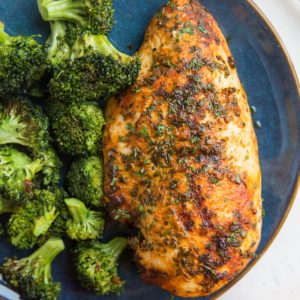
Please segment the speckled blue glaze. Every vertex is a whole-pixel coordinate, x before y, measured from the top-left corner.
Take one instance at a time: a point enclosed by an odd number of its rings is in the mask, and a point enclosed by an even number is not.
[[[284,53],[272,32],[250,4],[243,0],[201,0],[211,12],[215,16],[227,38],[236,61],[240,77],[248,96],[250,104],[256,106],[257,111],[254,115],[254,121],[259,120],[262,124],[262,128],[256,130],[259,142],[261,167],[263,175],[263,190],[264,206],[266,213],[263,226],[262,241],[257,252],[259,256],[271,240],[291,202],[291,198],[296,185],[300,161],[300,101],[295,80]],[[109,38],[123,51],[129,52],[128,45],[134,45],[135,50],[141,44],[146,27],[152,17],[166,1],[160,0],[115,0],[117,23]],[[49,32],[48,25],[41,20],[34,0],[0,0],[0,19],[6,23],[7,31],[13,34],[41,34],[43,40]],[[144,284],[140,279],[135,266],[131,259],[132,255],[129,251],[123,257],[121,263],[121,274],[127,281],[125,291],[120,297],[112,296],[103,297],[100,299],[141,300],[170,300],[170,295],[157,287]],[[65,252],[55,261],[53,271],[54,278],[62,282],[63,288],[60,300],[92,300],[100,298],[89,294],[80,288],[74,279],[69,253]],[[0,262],[6,256],[27,254],[9,247],[5,241],[0,239]],[[107,230],[107,239],[117,233],[126,233],[126,229],[118,228],[109,224]],[[207,300],[212,297],[200,298]]]

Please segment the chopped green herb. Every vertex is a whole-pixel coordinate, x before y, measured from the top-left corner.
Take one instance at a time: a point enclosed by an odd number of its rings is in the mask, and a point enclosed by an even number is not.
[[[241,182],[241,176],[238,174],[236,177],[236,183],[240,184]]]
[[[175,3],[171,2],[169,2],[169,6],[173,9],[175,9],[177,7]]]
[[[167,58],[167,62],[166,62],[168,67],[171,67],[169,68],[174,67],[174,65],[169,57]]]
[[[142,205],[138,205],[138,207],[137,208],[140,213],[143,213],[144,211],[144,207]]]
[[[158,125],[157,127],[157,131],[159,135],[162,135],[165,130],[166,130],[166,126],[162,125]]]
[[[132,92],[137,93],[138,93],[142,90],[138,87],[133,87],[132,90]]]
[[[197,136],[196,136],[192,138],[191,141],[193,144],[198,143],[200,140],[201,139]]]
[[[203,62],[197,58],[194,58],[193,60],[188,63],[187,68],[191,70],[198,70],[204,66]]]
[[[258,119],[255,123],[256,127],[258,128],[262,128],[262,125],[260,121]]]
[[[118,179],[115,177],[113,177],[111,182],[111,186],[115,185],[117,183]]]
[[[199,23],[198,28],[201,32],[207,34],[208,32],[203,24]]]
[[[148,138],[149,137],[149,133],[147,128],[144,126],[143,125],[141,132],[141,133],[144,138]]]
[[[186,34],[193,35],[194,33],[194,28],[190,22],[186,22],[188,23],[185,23],[183,28],[180,31],[181,34]]]
[[[157,18],[160,19],[162,16],[163,14],[161,9],[157,14]]]
[[[126,126],[126,128],[130,131],[134,131],[135,129],[135,127],[130,123],[129,122]]]
[[[216,177],[212,177],[210,180],[211,183],[213,184],[217,184],[219,181]]]
[[[174,189],[173,190],[177,188],[178,186],[178,180],[172,180],[170,184],[170,189]]]
[[[115,220],[124,219],[130,219],[131,217],[128,211],[126,210],[120,209],[118,209],[114,211],[114,218]]]

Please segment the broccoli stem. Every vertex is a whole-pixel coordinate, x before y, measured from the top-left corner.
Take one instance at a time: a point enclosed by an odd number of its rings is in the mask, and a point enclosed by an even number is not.
[[[0,22],[0,43],[4,44],[8,44],[10,41],[10,37],[6,32],[5,34],[4,28],[4,24]]]
[[[92,211],[86,207],[84,203],[77,199],[73,198],[69,198],[64,200],[72,217],[72,220],[68,220],[67,225],[67,233],[70,238],[77,240],[96,239],[100,237],[103,232],[105,221],[103,217],[103,213],[99,211]]]
[[[14,144],[20,144],[24,146],[27,146],[27,142],[26,144],[23,140],[16,136],[16,131],[13,130],[13,128],[8,128],[8,130],[3,130],[1,127],[0,129],[0,143],[1,145]]]
[[[36,160],[32,162],[28,165],[25,167],[26,177],[25,179],[31,181],[37,173],[43,170],[43,164],[41,160],[40,159],[36,159]]]
[[[127,239],[122,237],[116,237],[103,246],[105,250],[106,248],[116,260],[117,259],[126,247],[128,243]]]
[[[27,261],[29,263],[33,263],[33,265],[35,261],[39,262],[39,266],[38,264],[37,267],[33,269],[33,277],[37,278],[41,278],[42,277],[45,284],[50,284],[52,280],[51,277],[51,264],[55,257],[65,249],[65,248],[64,244],[62,240],[58,238],[54,238],[50,239],[43,245],[31,255],[23,260]]]
[[[22,299],[47,299],[51,300],[58,299],[58,294],[60,290],[60,283],[52,283],[51,270],[51,264],[56,256],[65,249],[65,247],[62,239],[56,238],[50,239],[32,254],[21,259],[12,258],[8,258],[4,264],[0,266],[0,270],[3,275],[4,279],[21,293]]]
[[[57,212],[55,207],[54,207],[49,211],[44,214],[44,215],[39,218],[35,219],[33,232],[34,236],[38,237],[47,232],[50,227],[55,220],[59,213]]]
[[[48,263],[43,269],[41,273],[43,273],[44,277],[44,283],[46,284],[50,284],[51,280],[51,263]],[[38,273],[40,273],[39,271]]]
[[[21,124],[20,125],[19,118],[17,117],[13,117],[12,115],[12,117],[4,119],[1,123],[0,130],[0,143],[1,145],[12,144],[16,144],[14,143],[20,144],[24,146],[28,146],[21,133],[25,126]]]
[[[9,153],[0,155],[0,165],[7,165],[11,164],[12,168],[16,170],[16,176],[20,175],[24,175],[23,170],[25,173],[25,180],[30,181],[32,180],[35,175],[43,169],[43,164],[41,160],[37,159],[33,161],[27,155],[22,152],[15,150],[14,150]],[[15,179],[18,180],[18,178]]]
[[[82,1],[62,0],[38,0],[38,5],[40,12],[42,16],[45,21],[55,21],[62,20],[74,22],[78,22],[80,25],[84,25],[85,19],[81,16],[86,14],[85,10],[86,8]]]
[[[64,243],[63,243],[62,239],[56,238],[51,238],[31,255],[25,259],[30,260],[28,261],[33,261],[37,259],[41,259],[43,260],[43,264],[42,265],[46,267],[46,273],[51,274],[50,267],[52,262],[57,255],[65,249]]]
[[[89,210],[82,201],[79,200],[74,198],[68,198],[70,199],[65,199],[65,202],[72,217],[74,221],[80,223],[84,223],[87,219],[90,211]]]
[[[100,35],[87,35],[78,38],[73,46],[72,50],[71,59],[74,59],[86,55],[86,51],[90,51],[92,52],[99,53],[105,56],[110,56],[117,60],[121,60],[121,62],[126,63],[132,60],[132,57],[126,54],[121,52],[117,49],[114,46],[109,40],[107,36],[99,34]]]
[[[68,55],[69,51],[69,47],[68,46],[65,42],[64,40],[66,35],[66,26],[64,22],[56,21],[54,21],[50,23],[51,27],[51,34],[48,39],[46,43],[48,47],[47,51],[48,59],[51,59],[55,57],[59,54],[62,55]],[[63,53],[58,53],[61,52]]]
[[[88,36],[86,42],[87,42],[87,46],[91,47],[96,51],[106,56],[111,56],[116,59],[121,59],[124,63],[131,60],[133,58],[132,57],[121,52],[114,47],[114,46],[105,35],[94,35],[92,36]]]
[[[0,157],[0,164],[2,165],[11,164],[13,169],[22,169],[27,167],[31,162],[30,158],[25,154],[16,150],[6,153],[4,151]]]

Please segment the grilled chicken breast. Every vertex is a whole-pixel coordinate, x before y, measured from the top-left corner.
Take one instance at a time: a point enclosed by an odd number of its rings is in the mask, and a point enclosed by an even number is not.
[[[252,258],[260,241],[262,219],[261,198],[261,178],[257,143],[246,95],[239,80],[234,60],[224,37],[216,21],[197,0],[172,0],[154,17],[146,33],[145,40],[139,52],[142,63],[142,69],[135,85],[121,95],[108,102],[106,114],[107,123],[103,143],[105,166],[105,203],[113,218],[120,221],[134,224],[140,231],[139,237],[130,241],[136,252],[136,260],[141,270],[141,276],[146,282],[158,285],[176,295],[184,297],[194,297],[208,295],[219,289],[240,273]]]

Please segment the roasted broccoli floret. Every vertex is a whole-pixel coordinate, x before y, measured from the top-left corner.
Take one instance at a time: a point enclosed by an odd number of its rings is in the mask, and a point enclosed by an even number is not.
[[[60,174],[60,170],[62,166],[62,163],[54,149],[52,147],[47,149],[46,149],[38,154],[36,158],[40,159],[43,165],[42,174],[43,172],[43,179],[42,181],[44,186],[53,185],[57,184],[61,178]]]
[[[61,199],[61,194],[59,190],[52,192],[48,190],[35,190],[32,196],[22,200],[24,203],[10,216],[7,227],[7,231],[10,243],[15,246],[21,249],[29,249],[38,243],[40,237],[47,234],[48,231],[59,215],[64,204],[63,199]]]
[[[46,42],[46,46],[47,60],[54,64],[54,65],[60,63],[60,61],[67,59],[69,59],[71,54],[71,47],[68,43],[67,32],[66,34],[68,25],[64,22],[60,21],[55,21],[50,23],[51,25],[51,33],[47,41]]]
[[[26,194],[30,193],[35,188],[52,183],[57,183],[59,179],[59,174],[60,162],[53,149],[49,149],[40,153],[37,157],[33,159],[26,154],[13,148],[8,147],[4,147],[0,149],[0,191],[5,197],[17,200],[21,198]]]
[[[30,94],[31,90],[35,88],[35,84],[43,77],[45,69],[45,56],[43,46],[38,43],[33,37],[17,36],[11,36],[4,32],[4,24],[0,22],[0,62],[1,60],[0,69],[0,97],[5,97],[9,95],[15,95]]]
[[[51,183],[56,184],[60,178],[60,171],[61,163],[55,152],[51,147],[50,142],[51,140],[49,132],[49,122],[47,117],[39,106],[33,105],[30,101],[23,99],[11,99],[9,100],[3,100],[0,104],[0,145],[12,144],[25,146],[30,149],[33,155],[34,159],[38,161],[43,167],[38,169],[44,174],[43,184],[47,185]]]
[[[38,5],[40,13],[42,17],[46,21],[67,21],[72,22],[76,24],[84,31],[88,31],[94,34],[106,34],[110,32],[114,23],[114,11],[113,7],[112,0],[38,0]]]
[[[39,186],[39,175],[43,168],[43,164],[40,159],[32,160],[29,156],[24,153],[19,151],[12,148],[5,147],[0,149],[0,190],[4,196],[9,198],[18,200],[26,193],[30,193],[33,187]]]
[[[119,294],[122,290],[124,283],[119,277],[117,267],[117,261],[119,256],[127,245],[127,239],[118,236],[106,244],[101,243],[97,241],[92,241],[83,243],[79,243],[74,252],[76,274],[81,285],[89,291],[98,295],[104,295],[110,293],[115,293]]]
[[[140,70],[140,59],[136,56],[132,57],[118,51],[111,43],[105,35],[89,35],[87,34],[78,38],[72,49],[71,59],[63,61],[60,65],[55,68],[54,72],[49,84],[49,90],[53,99],[58,99],[65,102],[74,102],[97,101],[101,98],[106,99],[124,90],[134,82]]]
[[[93,157],[82,158],[72,163],[70,170],[67,176],[68,182],[68,189],[71,195],[80,199],[86,204],[90,206],[97,207],[102,207],[103,187],[103,163],[101,157],[91,156]]]
[[[59,101],[53,101],[49,103],[48,110],[48,114],[50,118],[52,129],[54,139],[60,152],[74,156],[78,156],[93,155],[98,153],[100,149],[100,145],[102,137],[102,128],[105,122],[102,111],[96,103],[87,102],[67,105]]]
[[[101,237],[103,233],[105,222],[104,217],[104,213],[100,211],[93,211],[87,208],[83,202],[77,199],[73,198],[64,199],[72,219],[67,221],[67,233],[70,238],[76,240],[90,240],[97,239]]]
[[[67,225],[67,221],[70,219],[70,215],[67,207],[64,201],[64,199],[68,198],[69,196],[65,190],[61,188],[55,188],[55,187],[50,190],[57,196],[58,204],[59,202],[58,210],[58,214],[56,218],[46,233],[40,236],[39,237],[37,242],[39,246],[40,245],[47,241],[50,238],[54,237],[58,237],[62,238],[66,236]]]
[[[0,268],[0,272],[3,274],[4,280],[8,282],[13,287],[17,289],[21,294],[22,298],[34,300],[54,300],[58,298],[61,288],[60,283],[54,282],[52,281],[51,270],[51,265],[56,256],[64,250],[65,248],[63,241],[57,238],[54,238],[49,240],[42,246],[32,254],[29,256],[21,259],[13,258],[7,258],[6,260]]]
[[[34,105],[29,101],[25,99],[10,99],[8,100],[2,100],[0,104],[0,145],[13,144],[19,144],[30,148],[34,153],[38,153],[43,150],[49,147],[50,138],[49,131],[49,123],[47,117],[39,106]]]

